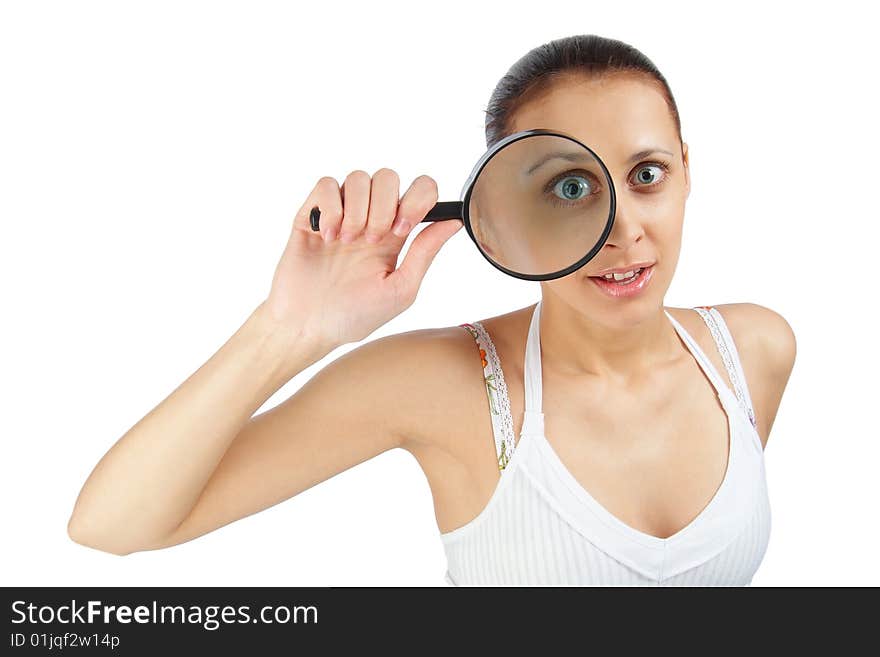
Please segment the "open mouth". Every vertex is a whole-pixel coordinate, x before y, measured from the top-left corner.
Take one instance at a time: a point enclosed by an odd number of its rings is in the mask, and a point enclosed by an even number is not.
[[[588,276],[602,291],[614,297],[621,297],[632,296],[638,293],[646,287],[652,276],[654,269],[653,264],[646,267],[638,268],[627,272],[623,272],[601,276]]]
[[[619,285],[629,285],[636,281],[642,273],[649,268],[645,267],[643,268],[637,268],[627,272],[611,274],[607,274],[603,276],[590,277],[603,280],[601,281]]]

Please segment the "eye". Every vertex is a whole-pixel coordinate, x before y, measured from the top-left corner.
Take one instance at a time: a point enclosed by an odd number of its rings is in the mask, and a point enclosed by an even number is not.
[[[568,171],[550,181],[545,189],[545,193],[550,193],[552,204],[563,207],[570,207],[578,204],[598,190],[598,185],[591,180],[592,176],[586,172]]]
[[[635,177],[638,186],[647,187],[656,186],[663,183],[668,178],[669,164],[662,162],[651,162],[637,168]]]

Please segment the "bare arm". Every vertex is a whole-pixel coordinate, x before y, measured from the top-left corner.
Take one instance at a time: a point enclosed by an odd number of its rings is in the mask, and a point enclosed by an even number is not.
[[[173,533],[187,517],[230,445],[252,413],[293,376],[330,352],[332,346],[287,327],[280,327],[266,318],[260,306],[254,311],[245,322],[212,357],[114,444],[96,466],[82,488],[68,524],[69,535],[75,542],[118,554],[126,554],[149,545]]]
[[[439,248],[462,226],[460,221],[436,222],[418,233],[398,267],[398,257],[412,225],[417,225],[437,200],[436,182],[426,176],[418,177],[398,204],[398,178],[391,169],[380,169],[373,180],[363,171],[354,171],[345,179],[345,204],[340,187],[333,178],[321,178],[297,214],[288,242],[275,273],[269,296],[209,360],[118,440],[98,463],[83,486],[68,524],[68,533],[76,542],[120,555],[164,547],[186,541],[294,495],[340,471],[399,444],[400,431],[392,425],[394,403],[402,357],[391,348],[402,340],[382,339],[353,350],[324,369],[282,405],[255,417],[250,417],[282,384],[341,344],[359,341],[413,304],[422,279]],[[310,229],[310,208],[320,207],[320,233]],[[404,230],[393,231],[394,216],[408,220]]]
[[[393,448],[407,447],[411,436],[416,435],[412,427],[434,419],[429,410],[431,406],[431,388],[421,389],[417,384],[423,375],[421,367],[440,367],[448,362],[448,348],[439,337],[451,329],[427,329],[384,337],[357,347],[327,365],[282,403],[250,419],[235,438],[208,481],[196,505],[177,528],[141,549],[157,549],[187,541],[288,499],[356,465]],[[443,426],[439,420],[433,426]]]

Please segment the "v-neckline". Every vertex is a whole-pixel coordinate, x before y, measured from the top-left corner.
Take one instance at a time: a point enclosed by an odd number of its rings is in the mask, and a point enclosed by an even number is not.
[[[540,300],[534,309],[526,349],[525,381],[527,406],[526,416],[539,420],[539,426],[527,431],[529,439],[536,439],[547,461],[574,497],[608,528],[642,546],[661,550],[686,538],[715,513],[731,497],[728,493],[738,462],[735,446],[736,434],[728,390],[721,380],[720,376],[697,343],[677,320],[664,310],[685,347],[696,361],[709,380],[718,397],[726,417],[728,450],[724,475],[714,494],[698,514],[685,525],[669,536],[661,537],[642,531],[623,521],[600,503],[574,475],[548,440],[544,431],[542,400],[538,398],[542,391],[540,352]]]

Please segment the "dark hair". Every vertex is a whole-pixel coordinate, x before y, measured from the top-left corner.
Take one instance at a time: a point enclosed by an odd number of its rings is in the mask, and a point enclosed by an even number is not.
[[[590,76],[600,76],[616,73],[625,73],[642,75],[658,83],[665,97],[676,126],[678,136],[681,143],[681,127],[679,115],[673,95],[665,78],[651,61],[637,49],[621,41],[590,34],[572,36],[558,39],[534,48],[516,62],[498,83],[491,96],[486,112],[485,133],[488,148],[512,133],[511,118],[516,109],[545,92],[564,75],[579,74]]]

